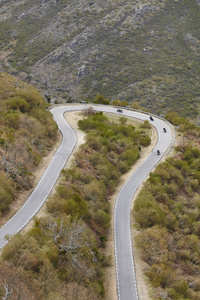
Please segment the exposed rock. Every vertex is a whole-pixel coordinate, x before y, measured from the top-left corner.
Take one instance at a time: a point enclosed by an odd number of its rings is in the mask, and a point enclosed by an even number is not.
[[[78,76],[81,77],[85,76],[86,74],[86,69],[87,69],[86,65],[82,65],[78,70]]]

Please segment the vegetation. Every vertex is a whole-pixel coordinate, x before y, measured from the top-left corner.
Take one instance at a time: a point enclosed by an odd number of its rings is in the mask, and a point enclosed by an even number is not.
[[[109,100],[105,99],[106,98],[102,95],[97,95],[95,98],[94,103],[97,104],[101,104],[105,105],[109,104]]]
[[[120,1],[108,0],[106,4],[102,1],[95,1],[81,0],[75,2],[62,0],[56,1],[25,1],[2,1],[0,16],[0,36],[1,66],[3,70],[37,84],[46,94],[50,94],[52,99],[56,97],[64,101],[79,101],[85,99],[90,102],[99,94],[111,101],[116,99],[128,102],[135,101],[150,110],[158,114],[170,110],[177,111],[182,117],[189,116],[199,123],[199,65],[200,35],[198,26],[200,15],[200,4],[198,0],[154,0]]]
[[[98,113],[88,108],[85,112],[83,119],[79,121],[79,127],[87,133],[86,142],[75,155],[74,162],[69,170],[62,170],[62,182],[57,186],[55,194],[46,203],[46,216],[35,220],[35,225],[27,233],[19,234],[10,240],[3,250],[2,257],[2,267],[5,271],[4,277],[10,288],[17,293],[10,271],[20,271],[25,280],[22,288],[24,293],[29,293],[33,299],[85,299],[100,299],[106,297],[104,287],[104,269],[110,265],[110,257],[105,255],[104,251],[108,237],[111,217],[109,199],[119,182],[121,175],[129,170],[132,164],[136,161],[140,154],[140,148],[150,143],[150,139],[142,127],[137,131],[130,121],[120,122],[120,118],[110,119],[101,112]],[[29,283],[33,280],[35,292],[31,289]],[[1,293],[4,294],[3,284]]]
[[[51,113],[46,110],[46,105],[44,99],[35,88],[20,81],[15,78],[4,73],[0,73],[0,78],[0,135],[0,172],[1,176],[0,189],[0,215],[8,211],[9,210],[9,206],[15,199],[19,190],[28,189],[32,187],[31,183],[33,176],[32,174],[36,166],[38,166],[42,158],[51,147],[57,136],[57,126],[53,120]]]
[[[139,230],[139,234],[136,238],[136,243],[139,248],[141,253],[141,257],[146,263],[145,273],[148,277],[154,288],[155,294],[154,299],[200,299],[199,273],[200,271],[200,254],[199,250],[200,238],[199,224],[200,212],[200,174],[199,170],[200,164],[200,128],[192,124],[187,120],[178,116],[176,113],[170,113],[165,117],[179,127],[178,132],[183,139],[176,148],[175,156],[169,158],[163,163],[157,166],[154,172],[152,172],[136,200],[134,207],[134,218]]]

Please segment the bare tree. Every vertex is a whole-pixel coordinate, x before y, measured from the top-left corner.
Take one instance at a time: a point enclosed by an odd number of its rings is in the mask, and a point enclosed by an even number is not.
[[[3,170],[14,180],[20,175],[20,168],[21,168],[23,164],[23,160],[22,159],[18,160],[17,148],[13,149],[11,149],[11,147],[6,146],[5,149],[6,150],[2,153],[1,154],[2,159],[0,160],[0,164]]]
[[[11,294],[12,296],[13,290],[9,288],[9,285],[6,281],[5,279],[4,290],[5,288],[5,294],[3,298],[1,299],[3,300],[7,300],[9,296],[10,298]]]
[[[0,299],[3,300],[7,300],[11,299],[16,300],[22,300],[27,299],[32,300],[37,299],[41,299],[41,293],[39,287],[39,286],[33,279],[30,272],[30,274],[29,274],[24,270],[20,267],[16,267],[11,264],[6,263],[1,261],[0,266],[0,287],[1,293]]]
[[[5,150],[4,152],[1,152],[0,165],[1,168],[15,181],[17,181],[18,176],[21,176],[24,168],[26,167],[27,161],[29,161],[29,159],[28,155],[24,150],[24,145],[20,142],[16,145],[6,145]]]
[[[92,106],[90,106],[83,111],[83,115],[88,116],[94,115],[96,111],[94,109]]]
[[[75,253],[81,248],[90,246],[90,244],[86,242],[84,242],[83,234],[85,230],[85,226],[78,221],[76,220],[69,224],[64,224],[63,220],[61,220],[60,224],[55,221],[50,220],[48,226],[49,231],[49,235],[53,238],[53,240],[58,247],[59,252],[71,253]]]

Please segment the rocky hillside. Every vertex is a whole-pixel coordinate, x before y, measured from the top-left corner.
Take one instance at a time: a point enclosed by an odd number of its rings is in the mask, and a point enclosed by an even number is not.
[[[110,100],[116,99],[139,102],[143,106],[158,113],[166,111],[170,108],[177,111],[183,116],[188,115],[198,121],[200,80],[199,79],[200,37],[199,25],[200,15],[200,0],[194,0],[100,0],[79,0],[75,1],[65,0],[1,0],[0,5],[0,64],[2,69],[12,74],[17,75],[41,88],[44,94],[50,94],[52,98],[76,101],[83,99],[93,100],[97,94],[101,94]]]

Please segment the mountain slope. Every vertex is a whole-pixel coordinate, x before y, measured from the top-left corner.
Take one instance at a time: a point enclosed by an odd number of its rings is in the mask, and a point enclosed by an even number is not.
[[[0,25],[1,56],[2,68],[11,73],[18,74],[25,79],[30,81],[52,96],[74,101],[80,100],[84,98],[91,100],[98,94],[102,94],[110,100],[117,99],[140,102],[143,106],[156,112],[167,111],[169,107],[178,111],[183,116],[188,115],[193,118],[197,118],[199,107],[199,73],[200,37],[199,25],[200,15],[200,0],[165,0],[105,1],[75,1],[53,0],[49,1],[41,0],[33,1],[25,0],[23,1],[5,1],[1,4]]]

